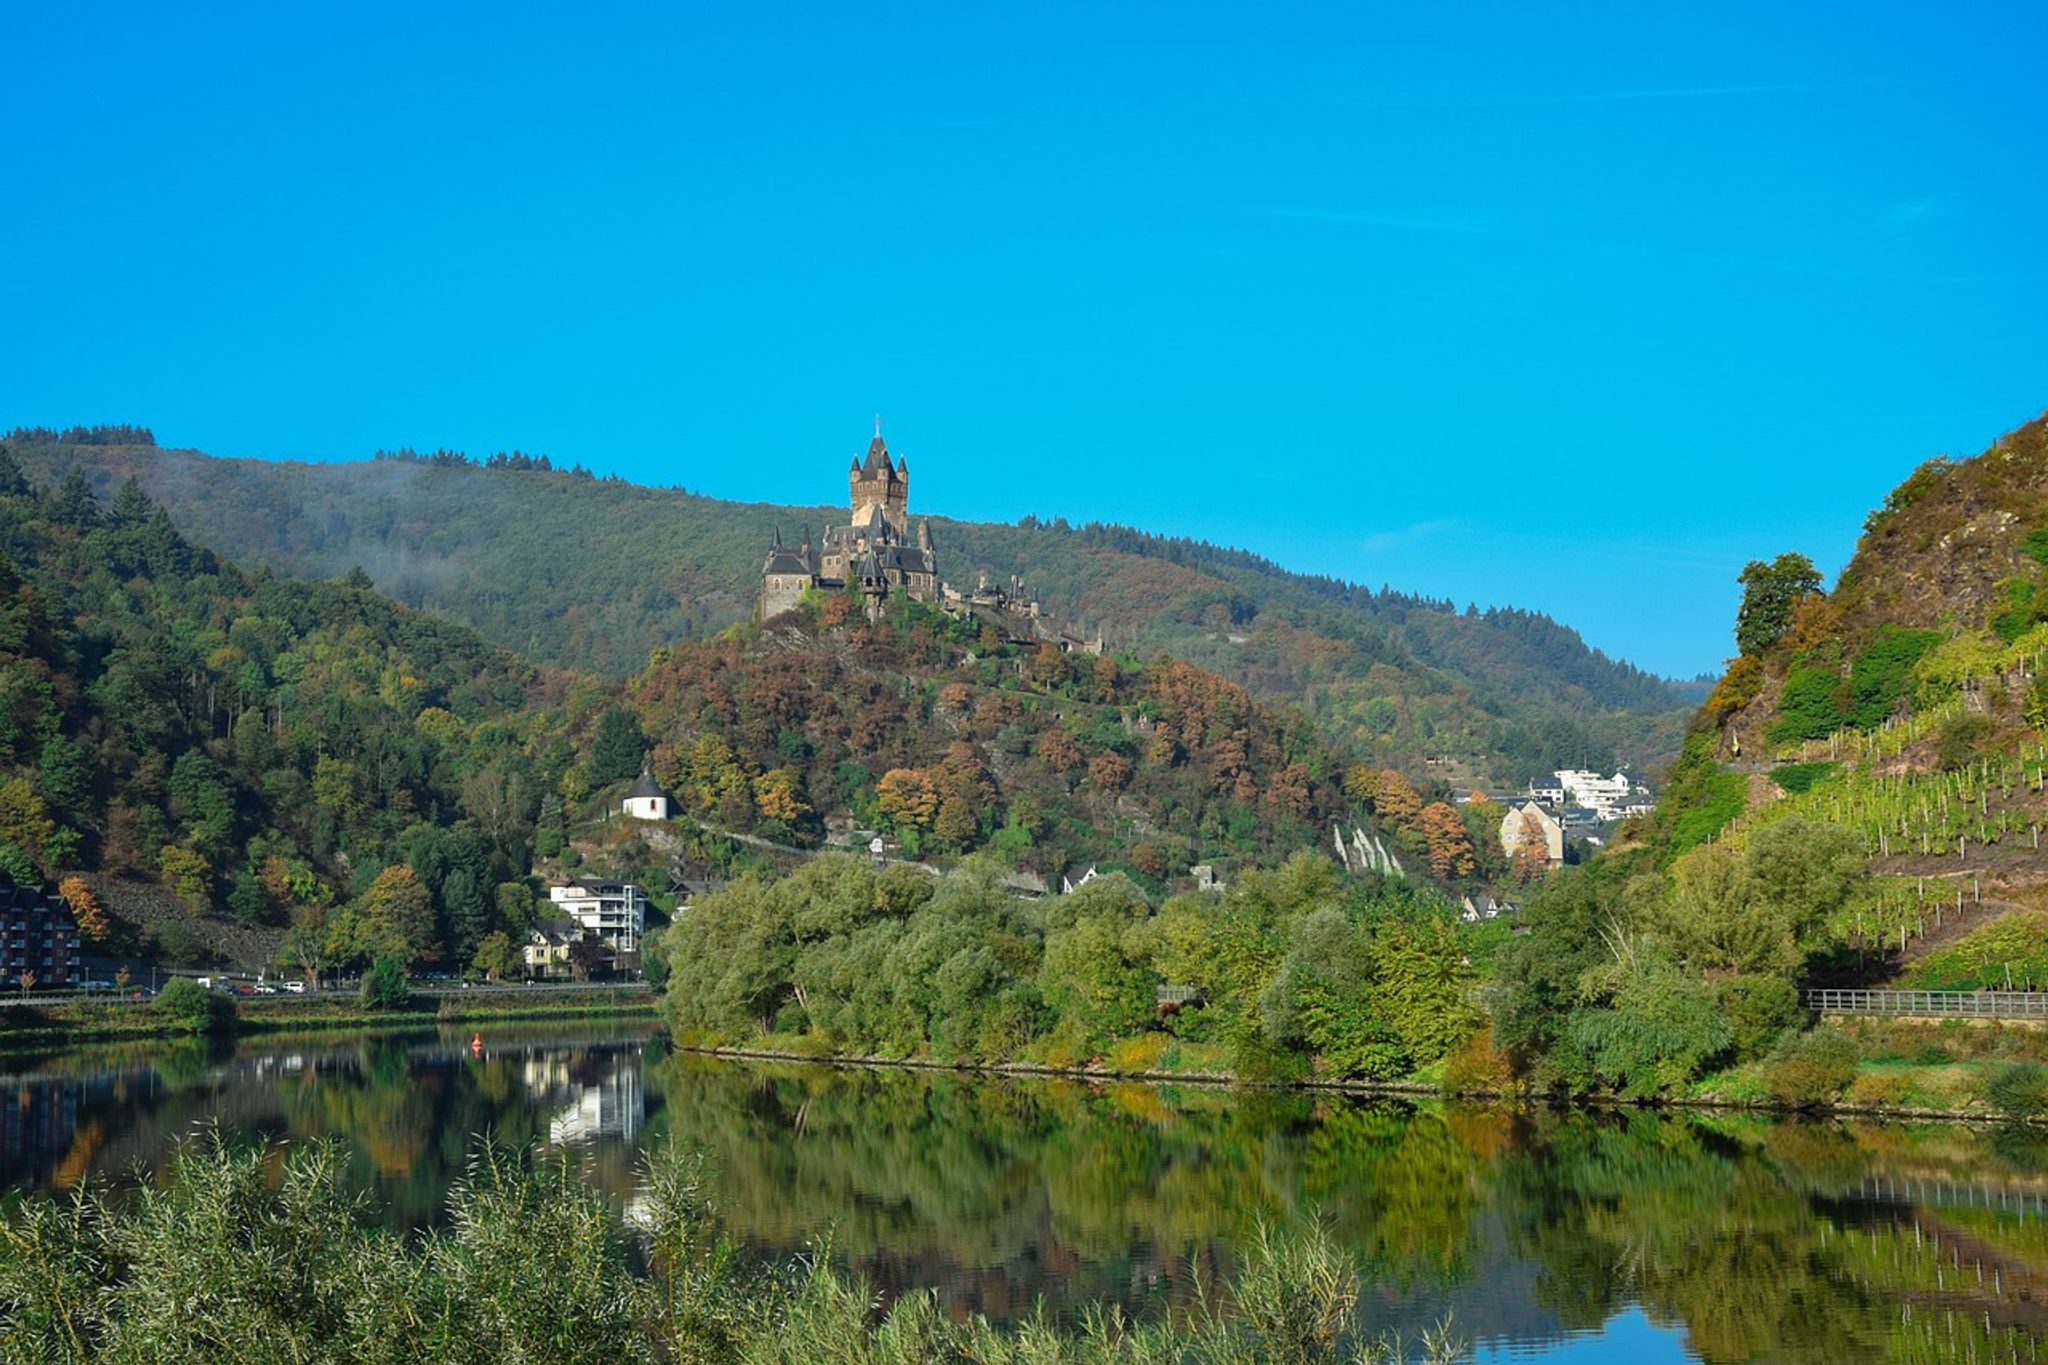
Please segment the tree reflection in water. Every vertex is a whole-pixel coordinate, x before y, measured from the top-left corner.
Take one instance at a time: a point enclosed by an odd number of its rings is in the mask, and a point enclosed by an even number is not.
[[[681,1054],[633,1031],[506,1036],[472,1056],[464,1034],[341,1039],[213,1052],[201,1043],[91,1050],[9,1067],[0,1081],[0,1177],[13,1187],[56,1188],[158,1164],[176,1139],[207,1123],[277,1137],[338,1136],[352,1152],[352,1177],[395,1227],[436,1219],[478,1136],[557,1149],[622,1205],[632,1197],[637,1147],[673,1138],[707,1155],[724,1219],[756,1255],[781,1258],[828,1236],[834,1254],[889,1295],[935,1285],[948,1311],[1015,1319],[1041,1297],[1057,1315],[1105,1298],[1151,1314],[1215,1297],[1250,1226],[1322,1219],[1368,1271],[1368,1321],[1410,1333],[1450,1310],[1475,1342],[1532,1345],[1593,1332],[1635,1304],[1710,1361],[2035,1360],[2048,1329],[2048,1145],[2040,1135],[1978,1128],[1357,1100],[1339,1095],[1001,1079],[954,1073],[741,1065]]]

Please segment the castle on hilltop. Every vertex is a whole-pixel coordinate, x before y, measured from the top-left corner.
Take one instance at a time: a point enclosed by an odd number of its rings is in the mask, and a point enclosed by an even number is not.
[[[913,533],[908,513],[909,473],[906,461],[888,451],[878,422],[864,458],[854,457],[849,473],[850,525],[828,527],[814,544],[807,527],[795,549],[785,544],[778,527],[761,572],[758,611],[764,621],[796,608],[806,590],[859,591],[870,618],[878,618],[887,599],[900,588],[910,600],[934,605],[953,616],[977,616],[1009,642],[1051,644],[1065,652],[1101,653],[1101,639],[1087,640],[1055,628],[1041,619],[1039,604],[1026,595],[1022,581],[1012,576],[1007,586],[992,583],[984,572],[972,591],[962,594],[940,580],[937,554],[928,520],[920,520]]]
[[[779,527],[762,573],[759,608],[763,620],[794,608],[807,589],[844,590],[853,586],[867,599],[869,615],[875,615],[890,594],[901,587],[912,600],[937,604],[942,596],[937,557],[928,521],[921,521],[913,536],[908,519],[909,473],[906,461],[889,453],[878,423],[864,460],[856,457],[849,472],[851,524],[826,528],[820,543],[813,545],[807,528],[801,545],[793,550],[782,543]]]

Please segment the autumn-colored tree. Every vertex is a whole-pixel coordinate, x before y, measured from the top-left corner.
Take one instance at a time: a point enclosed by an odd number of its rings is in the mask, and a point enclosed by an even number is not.
[[[434,914],[431,894],[408,865],[388,866],[378,873],[359,904],[359,933],[368,957],[392,956],[409,963],[427,956],[434,942]]]
[[[1372,782],[1370,802],[1374,814],[1381,823],[1398,830],[1414,827],[1421,813],[1423,804],[1419,793],[1403,775],[1391,768],[1376,769]]]
[[[1067,772],[1081,762],[1084,756],[1082,748],[1074,736],[1062,728],[1052,728],[1040,737],[1035,747],[1037,757],[1055,772]]]
[[[1163,879],[1170,869],[1165,852],[1155,844],[1146,842],[1135,845],[1131,851],[1131,862],[1144,875],[1157,879]]]
[[[753,784],[756,803],[761,815],[765,819],[793,825],[810,812],[810,807],[802,798],[802,790],[797,774],[790,767],[780,767],[762,774]]]
[[[919,769],[896,768],[887,772],[876,784],[876,801],[882,812],[894,825],[926,828],[930,826],[938,811],[940,798],[927,773]]]
[[[521,964],[520,954],[508,935],[502,931],[494,931],[480,940],[472,962],[473,966],[491,980],[503,980],[517,973]]]
[[[1134,765],[1122,754],[1112,750],[1095,756],[1088,762],[1089,781],[1100,789],[1112,793],[1121,791],[1130,783]]]
[[[957,712],[966,710],[972,701],[973,691],[966,683],[952,682],[940,688],[937,697],[939,705],[946,710]]]
[[[165,845],[159,852],[158,865],[166,884],[184,902],[187,909],[194,915],[202,915],[211,907],[212,871],[205,858],[195,850],[176,845]]]
[[[1268,786],[1265,799],[1267,803],[1298,817],[1306,818],[1313,810],[1313,797],[1310,770],[1306,764],[1292,763],[1275,773]]]
[[[59,884],[59,894],[69,906],[83,941],[96,943],[104,940],[112,926],[109,916],[89,884],[81,876],[66,876]]]
[[[1092,670],[1096,695],[1104,702],[1116,702],[1121,686],[1121,672],[1115,658],[1105,655],[1096,657]]]
[[[1423,808],[1418,815],[1418,828],[1425,842],[1429,864],[1438,877],[1467,877],[1473,874],[1476,863],[1473,845],[1459,812],[1447,802],[1435,802]]]
[[[1055,689],[1072,679],[1072,670],[1068,658],[1055,645],[1047,643],[1041,646],[1030,662],[1028,671],[1031,681],[1038,686],[1050,690]]]
[[[836,628],[844,625],[855,617],[860,611],[860,600],[851,593],[832,593],[827,596],[823,605],[822,620],[827,627]]]
[[[965,848],[980,831],[979,819],[972,805],[957,794],[948,793],[942,797],[932,823],[934,836],[955,849]]]

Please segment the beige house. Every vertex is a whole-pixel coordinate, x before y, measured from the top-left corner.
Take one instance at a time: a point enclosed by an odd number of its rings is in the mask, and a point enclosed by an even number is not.
[[[523,954],[526,976],[539,979],[566,978],[571,974],[569,947],[581,934],[571,921],[552,921],[529,931]]]
[[[1504,853],[1512,858],[1520,847],[1532,824],[1541,834],[1547,859],[1554,866],[1564,861],[1564,833],[1561,825],[1541,807],[1532,801],[1509,809],[1503,819],[1500,829],[1500,841]]]

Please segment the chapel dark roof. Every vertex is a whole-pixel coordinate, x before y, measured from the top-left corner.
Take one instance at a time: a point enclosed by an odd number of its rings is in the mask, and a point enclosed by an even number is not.
[[[667,795],[652,776],[651,765],[644,765],[641,773],[625,794],[627,799],[634,799],[663,797]]]

